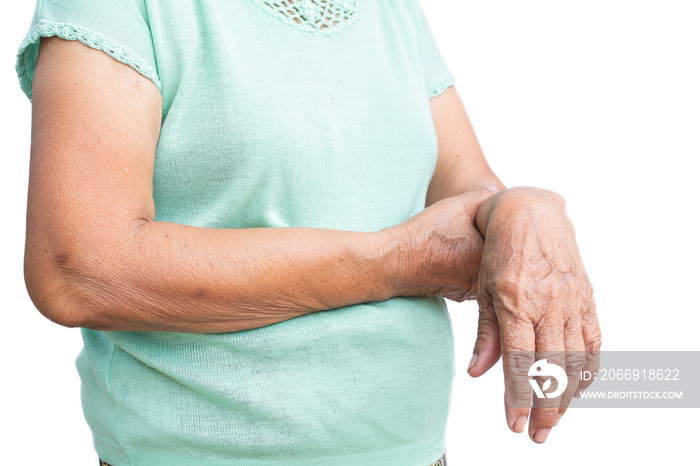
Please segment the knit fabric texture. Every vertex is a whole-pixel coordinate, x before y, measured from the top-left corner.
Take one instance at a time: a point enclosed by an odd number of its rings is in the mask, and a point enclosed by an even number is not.
[[[162,128],[154,162],[153,189],[157,220],[209,228],[312,227],[372,232],[404,221],[422,210],[437,157],[437,142],[429,101],[454,83],[417,1],[359,0],[39,0],[30,29],[20,46],[16,67],[22,89],[31,100],[32,79],[41,37],[55,36],[80,42],[134,68],[157,87],[163,98]],[[223,466],[340,465],[425,466],[438,460],[445,451],[445,432],[454,371],[452,330],[444,299],[401,297],[310,314],[256,329],[221,334],[98,331],[82,329],[84,347],[76,362],[82,383],[82,406],[100,458],[113,465]]]

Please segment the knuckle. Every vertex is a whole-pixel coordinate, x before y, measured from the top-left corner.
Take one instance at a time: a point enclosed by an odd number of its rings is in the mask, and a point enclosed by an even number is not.
[[[564,344],[565,344],[566,351],[570,352],[581,351],[585,348],[585,342],[579,328],[579,331],[566,331]]]
[[[583,352],[567,352],[566,357],[566,364],[567,374],[575,374],[582,370],[585,365],[586,361],[586,354]]]
[[[467,192],[460,195],[455,196],[448,198],[449,202],[448,207],[452,210],[456,212],[461,218],[468,216],[470,212],[472,203],[470,197]]]
[[[560,413],[559,406],[553,407],[533,407],[533,414],[537,419],[539,424],[543,426],[553,426],[558,420],[558,416]]]
[[[585,273],[581,272],[578,277],[578,288],[582,297],[586,302],[591,303],[595,303],[594,296],[593,287],[588,277]]]
[[[598,326],[589,329],[589,337],[587,342],[586,340],[586,351],[592,351],[596,352],[599,351],[602,345],[602,337],[600,329]]]
[[[532,345],[529,337],[528,332],[524,332],[522,328],[510,325],[505,325],[501,324],[500,330],[503,341],[509,349],[516,351],[527,351],[531,349]]]

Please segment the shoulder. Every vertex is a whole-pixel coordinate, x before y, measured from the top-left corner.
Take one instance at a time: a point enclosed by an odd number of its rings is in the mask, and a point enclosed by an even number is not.
[[[39,53],[39,45],[42,38],[57,37],[66,40],[78,41],[89,47],[105,53],[115,60],[127,65],[154,83],[160,91],[160,86],[148,16],[147,0],[39,0],[29,30],[21,43],[17,54],[16,69],[22,89],[28,97],[32,99],[32,86],[34,70]]]

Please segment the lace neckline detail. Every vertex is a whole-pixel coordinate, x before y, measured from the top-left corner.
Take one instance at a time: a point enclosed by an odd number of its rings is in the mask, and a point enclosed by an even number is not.
[[[348,28],[356,21],[360,0],[253,0],[256,4],[260,5],[263,9],[285,23],[299,30],[325,35],[332,34]]]

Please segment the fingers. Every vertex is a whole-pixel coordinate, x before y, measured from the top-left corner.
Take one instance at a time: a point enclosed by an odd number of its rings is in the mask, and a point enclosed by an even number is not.
[[[583,370],[588,374],[593,374],[597,373],[600,363],[601,333],[597,315],[595,311],[595,304],[593,303],[582,317],[582,333],[586,356]],[[579,382],[578,389],[575,396],[580,396],[580,393],[592,384],[595,377],[590,377]]]
[[[553,427],[557,425],[568,408],[581,382],[581,372],[586,366],[586,346],[584,342],[582,319],[578,304],[570,303],[569,306],[572,310],[568,312],[550,312],[536,325],[537,362],[549,366],[549,371],[544,374],[546,376],[537,380],[540,390],[534,390],[533,403],[530,415],[529,434],[534,442],[543,443]]]
[[[601,332],[597,315],[595,311],[595,304],[592,304],[582,316],[582,334],[586,351],[593,352],[599,351],[601,347]]]
[[[525,429],[529,415],[532,395],[532,389],[528,382],[528,371],[535,361],[534,355],[534,351],[510,351],[502,350],[503,363],[505,383],[505,390],[504,399],[506,420],[509,427],[513,432],[522,433]]]
[[[577,391],[581,382],[581,373],[585,366],[586,358],[585,346],[582,334],[581,320],[579,316],[572,316],[566,323],[564,330],[564,334],[566,351],[566,362],[567,386],[563,394],[562,393],[557,423],[561,418],[568,408]]]
[[[468,368],[468,373],[473,377],[479,377],[487,371],[500,359],[501,352],[500,329],[491,298],[485,297],[479,300],[479,316],[477,337],[474,348],[473,355]]]
[[[505,395],[504,399],[507,424],[511,430],[518,433],[523,432],[527,422],[532,394],[532,388],[528,381],[528,371],[534,362],[535,336],[533,325],[529,320],[523,319],[513,312],[497,312],[501,332],[501,346],[505,383]]]
[[[469,218],[474,218],[478,209],[484,201],[499,190],[495,184],[491,183],[484,185],[470,190],[460,195],[464,197],[465,204]]]
[[[540,390],[533,390],[532,408],[530,412],[529,435],[532,440],[538,443],[544,443],[552,428],[558,423],[561,396],[566,389],[568,379],[566,371],[564,322],[559,313],[549,312],[536,325],[536,359],[538,363],[535,368],[530,370],[530,375],[534,375]],[[543,374],[540,378],[535,377],[539,373]]]

